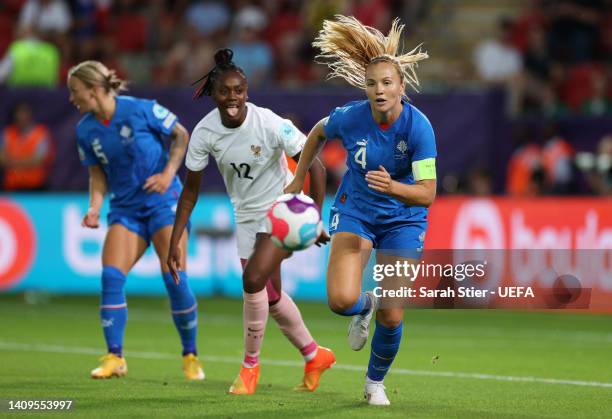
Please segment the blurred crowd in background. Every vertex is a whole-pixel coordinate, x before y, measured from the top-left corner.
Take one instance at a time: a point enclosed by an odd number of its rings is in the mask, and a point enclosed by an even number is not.
[[[586,183],[589,194],[612,195],[612,135],[603,136],[594,151],[577,153],[555,123],[560,117],[612,117],[612,0],[341,0],[335,1],[313,0],[228,0],[2,0],[0,10],[0,84],[12,87],[55,87],[65,85],[67,72],[72,65],[87,59],[100,60],[136,85],[187,86],[211,69],[214,50],[227,46],[235,51],[235,61],[247,72],[250,88],[308,88],[331,83],[325,80],[327,67],[313,63],[316,52],[310,45],[323,20],[338,13],[355,16],[363,23],[386,32],[395,16],[405,22],[405,46],[411,48],[422,41],[432,57],[419,68],[423,92],[443,94],[457,88],[503,88],[506,92],[508,118],[546,118],[546,129],[533,132],[526,128],[516,130],[516,149],[507,167],[506,192],[519,197],[584,192],[576,183]],[[17,105],[10,126],[3,127],[0,160],[5,172],[3,190],[44,189],[44,170],[54,158],[51,134],[33,119],[26,103]],[[492,193],[490,170],[476,169],[461,178],[441,180],[441,192],[486,195]],[[332,189],[343,172],[344,154],[339,144],[330,143],[323,156],[330,169]],[[343,82],[330,82],[345,89]],[[9,175],[21,169],[21,176]],[[20,186],[16,178],[25,179]]]
[[[285,0],[278,1],[210,0],[5,0],[0,10],[0,51],[21,40],[33,38],[48,42],[57,51],[57,76],[44,81],[45,86],[64,82],[67,70],[74,64],[87,59],[97,59],[118,70],[120,74],[138,84],[185,85],[199,78],[213,63],[212,57],[217,48],[230,46],[235,52],[235,61],[246,70],[251,86],[255,88],[268,85],[301,86],[322,82],[325,68],[313,64],[315,52],[310,45],[323,20],[339,13],[356,15],[363,23],[385,30],[389,28],[392,16],[404,17],[416,15],[404,21],[410,22],[416,19],[426,1],[405,2],[396,0],[356,1],[307,1]]]

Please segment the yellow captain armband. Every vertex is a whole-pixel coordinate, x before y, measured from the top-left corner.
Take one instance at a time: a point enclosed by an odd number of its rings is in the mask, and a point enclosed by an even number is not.
[[[412,170],[415,182],[416,181],[432,179],[436,179],[436,175],[435,158],[430,158],[426,159],[412,162]]]

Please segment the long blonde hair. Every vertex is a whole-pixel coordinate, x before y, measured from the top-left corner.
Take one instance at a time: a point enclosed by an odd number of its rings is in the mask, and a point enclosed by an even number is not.
[[[421,44],[407,53],[398,55],[399,46],[404,25],[397,18],[393,20],[389,34],[385,36],[375,28],[364,25],[353,16],[335,15],[336,20],[324,20],[323,28],[318,34],[312,46],[319,48],[321,52],[316,58],[317,62],[327,64],[331,70],[328,78],[340,77],[346,80],[351,85],[365,90],[366,86],[365,81],[366,68],[370,64],[383,61],[392,63],[398,71],[403,81],[417,91],[419,84],[415,69],[418,62],[428,58],[428,54],[421,51]]]
[[[127,89],[127,82],[119,78],[116,74],[115,70],[110,70],[101,62],[93,60],[89,60],[80,63],[69,69],[68,78],[75,77],[82,81],[87,87],[102,86],[105,90],[105,92],[114,95],[118,94],[121,91]]]

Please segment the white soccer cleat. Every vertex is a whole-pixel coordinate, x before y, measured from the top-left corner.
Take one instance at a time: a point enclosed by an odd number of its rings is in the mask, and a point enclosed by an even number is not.
[[[379,299],[370,291],[366,291],[367,296],[371,302],[371,307],[369,311],[362,315],[354,315],[350,323],[348,330],[348,338],[349,344],[352,350],[357,351],[361,350],[366,344],[369,334],[369,326],[373,315],[378,309]]]
[[[385,388],[382,382],[379,383],[375,382],[366,382],[364,392],[364,397],[367,401],[369,405],[382,406],[386,406],[390,405],[390,402],[386,395]]]

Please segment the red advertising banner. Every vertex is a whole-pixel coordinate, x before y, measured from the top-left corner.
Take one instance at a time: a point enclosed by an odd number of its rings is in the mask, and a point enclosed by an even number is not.
[[[547,305],[553,309],[558,302],[558,308],[587,308],[593,311],[612,311],[612,199],[598,198],[481,199],[456,197],[438,199],[430,209],[429,223],[425,245],[426,252],[435,249],[452,249],[454,263],[461,263],[457,256],[466,260],[479,260],[477,249],[482,249],[481,255],[494,259],[487,261],[490,267],[487,277],[491,285],[507,287],[515,292],[525,292],[526,288],[547,290],[546,295],[554,295],[556,299]],[[493,307],[504,307],[499,302]],[[578,306],[571,305],[578,302]]]
[[[7,199],[0,198],[0,290],[7,289],[19,282],[30,269],[35,257],[36,241],[36,236],[34,228],[30,219],[26,211],[16,203]]]

